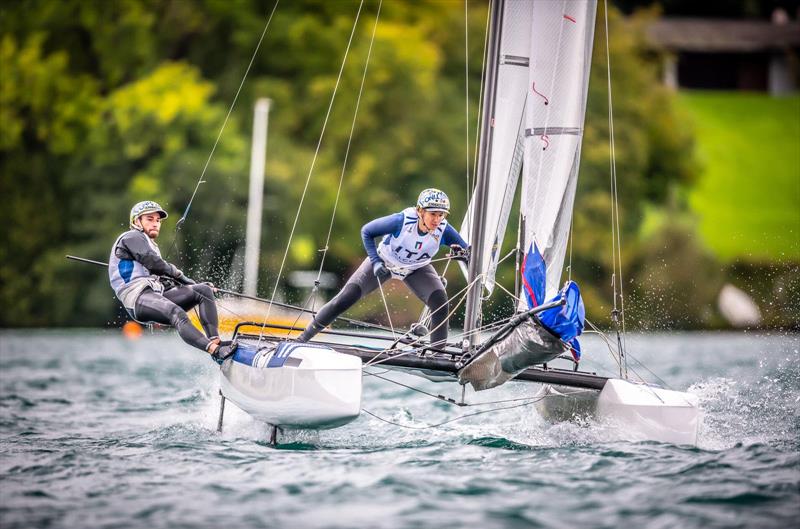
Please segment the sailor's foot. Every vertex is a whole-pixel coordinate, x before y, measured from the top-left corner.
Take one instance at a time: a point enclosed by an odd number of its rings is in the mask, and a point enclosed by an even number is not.
[[[420,338],[428,336],[430,332],[427,327],[423,324],[417,323],[413,323],[410,329],[410,333]]]
[[[309,340],[325,328],[313,320],[306,328],[294,341],[304,343],[310,341]]]
[[[224,361],[235,353],[237,347],[236,343],[228,342],[224,345],[219,345],[211,350],[210,354],[212,358],[217,364],[221,365]]]

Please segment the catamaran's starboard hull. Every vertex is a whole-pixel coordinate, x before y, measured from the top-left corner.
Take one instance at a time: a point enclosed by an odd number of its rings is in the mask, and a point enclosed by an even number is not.
[[[279,344],[244,340],[240,342],[236,354],[224,362],[221,368],[221,390],[224,397],[255,418],[272,425],[306,429],[324,429],[342,426],[358,417],[361,409],[362,381],[361,360],[356,357],[339,353],[325,346],[284,342]]]
[[[576,417],[591,417],[598,421],[621,429],[630,438],[636,440],[647,440],[684,445],[697,445],[702,416],[696,396],[687,393],[659,388],[643,384],[637,384],[621,379],[609,379],[601,391],[545,385],[538,394],[541,398],[535,405],[542,416],[554,422],[572,419]]]

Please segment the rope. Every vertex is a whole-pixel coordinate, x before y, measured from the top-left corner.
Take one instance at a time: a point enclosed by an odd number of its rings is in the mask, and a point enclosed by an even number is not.
[[[512,298],[515,302],[515,307],[521,300],[521,299],[504,287],[501,283],[497,282],[494,284],[498,287]]]
[[[450,316],[457,310],[466,298],[462,295],[460,300],[453,309],[449,311],[447,317],[436,327],[430,330],[426,336],[428,336],[442,325],[446,324],[449,320]],[[391,349],[385,349],[378,352],[375,356],[364,364],[364,367],[368,367],[372,365],[377,365],[390,359],[376,360],[380,355],[389,351]],[[418,347],[403,352],[397,355],[392,356],[391,358],[397,358],[401,356],[406,356],[410,354],[414,354],[424,349],[424,347]],[[468,285],[457,294],[458,297],[462,292],[466,292],[470,286],[482,276],[478,276],[470,285]],[[419,337],[406,345],[413,346],[420,343],[420,340],[424,337]],[[383,291],[381,287],[381,294],[383,297]],[[386,302],[384,297],[384,299],[384,305]],[[388,313],[388,306],[387,308],[387,315]]]
[[[388,331],[394,332],[393,329],[384,326],[341,317],[337,317],[336,319],[362,326]],[[308,308],[312,299],[311,294],[303,307],[298,307],[303,314],[303,312],[315,315],[316,312]],[[387,269],[391,271],[400,272],[411,267],[398,266],[394,267],[387,267]],[[441,261],[447,261],[447,266],[453,258],[447,257],[441,257],[443,258],[433,259],[428,262],[433,263]],[[300,318],[299,314],[294,321],[295,326]],[[423,312],[421,318],[425,316],[426,312]],[[269,303],[268,299],[263,301]],[[446,273],[447,268],[446,266],[445,271]]]
[[[513,248],[512,250],[503,257],[497,261],[496,267],[502,263],[511,256],[517,254],[515,253],[519,250],[517,248]]]
[[[203,179],[231,114],[236,104],[240,93],[264,38],[280,0],[276,0],[256,47],[251,57],[250,61],[231,104],[211,150],[203,168],[187,206],[182,216],[176,224],[172,243],[165,255],[164,259],[168,260],[169,255],[176,245],[178,233],[182,226],[188,216],[191,206],[201,184],[206,183]]]
[[[568,274],[568,280],[571,281],[572,279],[573,248],[574,246],[574,233],[575,215],[573,214],[570,219],[570,225],[569,248],[569,258],[567,270]]]
[[[547,394],[540,397],[532,397],[526,402],[514,405],[497,407],[466,414],[434,424],[427,424],[420,426],[405,425],[383,418],[372,412],[366,409],[362,409],[363,412],[383,422],[408,429],[421,430],[437,428],[460,420],[479,415],[505,410],[518,408],[530,405],[540,401],[547,397]]]
[[[393,271],[398,274],[402,275],[405,271],[410,270],[412,271],[422,267],[418,263],[413,265],[400,265],[386,266],[387,270]],[[425,262],[425,264],[432,264],[444,261],[447,261],[448,263],[453,260],[459,260],[452,257],[446,255],[443,257],[430,259],[430,260]]]
[[[391,319],[390,313],[384,291],[382,287],[382,282],[377,277],[376,279],[378,282],[378,286],[383,303],[386,313],[387,318],[391,329],[393,339],[396,339],[396,333],[393,325]]]
[[[437,395],[423,390],[400,382],[390,378],[382,376],[382,374],[366,372],[365,374],[369,376],[373,376],[380,379],[387,381],[411,390],[431,397],[445,402],[452,403],[451,400],[441,395]]]
[[[614,271],[612,275],[612,282],[614,298],[613,303],[613,313],[616,320],[616,314],[620,314],[623,337],[625,333],[625,318],[623,288],[621,249],[617,179],[612,94],[612,75],[610,63],[610,49],[608,23],[608,7],[607,0],[604,0],[604,15],[607,70],[608,114],[609,132],[610,168],[612,203],[612,264]],[[620,376],[627,379],[627,364],[624,359],[624,346],[623,339],[618,338],[620,348],[619,352],[621,359]],[[617,309],[617,296],[619,296],[620,310]],[[619,274],[619,280],[615,281],[613,277]],[[619,286],[619,294],[617,294],[617,286]]]
[[[422,345],[415,347],[414,346],[421,343],[421,339],[426,336],[428,336],[442,325],[448,322],[451,315],[458,309],[465,299],[464,293],[469,289],[469,284],[453,297],[460,297],[460,299],[456,305],[449,311],[447,317],[438,325],[429,331],[429,333],[414,340],[407,345],[413,347],[412,348],[401,353],[393,356],[390,358],[396,358],[419,352],[424,350],[426,346]],[[363,366],[366,367],[382,363],[390,359],[376,360],[380,355],[393,349],[389,348],[380,351],[371,359]],[[478,280],[481,276],[478,276],[473,283]]]
[[[307,176],[301,197],[289,236],[285,251],[279,269],[265,316],[262,324],[266,324],[270,314],[289,251],[295,230],[297,226],[304,201],[318,156],[335,99],[341,80],[360,15],[363,5],[363,0],[361,0],[353,25],[334,88],[328,107],[314,155]],[[263,336],[263,326],[259,339]]]
[[[606,334],[587,318],[585,321],[600,337],[606,344],[610,353],[612,358],[618,366],[621,366],[621,361],[618,355],[618,351],[616,351],[610,339]]]
[[[470,184],[470,174],[471,170],[470,163],[470,145],[469,122],[469,42],[468,37],[469,33],[468,18],[468,1],[464,0],[465,44],[465,145],[466,175],[466,190],[465,197],[467,201],[467,210],[469,207],[469,201],[471,185]]]
[[[483,108],[483,95],[485,87],[485,74],[486,66],[488,61],[484,60],[481,69],[481,82],[479,92],[478,117],[476,125],[476,130],[473,160],[473,172],[477,172],[480,135],[481,119]],[[489,28],[491,15],[492,3],[499,0],[489,0],[487,7],[486,22],[484,36],[483,57],[486,58],[488,45]],[[470,208],[470,197],[473,192],[473,188],[467,187],[467,208],[466,223],[469,227],[471,234],[474,230],[474,208]],[[474,186],[477,176],[473,174],[472,186]]]
[[[595,325],[590,320],[585,320],[606,344],[612,357],[618,365],[621,365],[621,361],[618,350],[616,356],[611,340]],[[630,356],[637,364],[645,370],[653,377],[664,387],[668,389],[674,389],[667,383],[640,361],[626,352],[626,357]],[[655,397],[663,401],[654,390],[647,383],[644,377],[634,368],[629,368],[626,364],[625,369],[629,369],[648,390],[652,392]]]
[[[375,19],[367,56],[365,63],[352,121],[339,180],[336,196],[329,227],[317,277],[317,282],[319,282],[327,253],[340,197],[343,182],[355,128],[356,122],[371,56],[382,4],[382,0],[380,0]]]
[[[413,386],[408,385],[387,377],[381,376],[391,371],[389,368],[380,373],[365,372],[363,376],[374,376],[383,380],[431,397],[459,407],[470,407],[491,405],[498,404],[503,404],[512,402],[528,401],[535,397],[524,397],[508,399],[503,399],[491,401],[474,403],[458,402],[451,398],[438,394],[434,394]]]

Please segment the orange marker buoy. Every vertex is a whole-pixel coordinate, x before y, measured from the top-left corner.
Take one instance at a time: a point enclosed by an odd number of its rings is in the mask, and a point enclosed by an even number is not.
[[[142,333],[142,328],[140,324],[134,321],[127,321],[122,328],[122,333],[126,338],[131,340],[135,340],[141,337]]]

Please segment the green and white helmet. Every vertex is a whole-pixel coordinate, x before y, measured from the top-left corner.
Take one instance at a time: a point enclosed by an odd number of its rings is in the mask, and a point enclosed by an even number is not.
[[[421,192],[418,198],[417,207],[421,208],[427,211],[437,211],[449,213],[450,203],[448,196],[441,190],[433,188],[428,188]]]
[[[131,228],[136,229],[141,229],[135,225],[135,220],[141,216],[148,213],[158,213],[161,219],[167,218],[168,216],[167,212],[157,203],[153,201],[143,201],[134,205],[130,212],[130,216],[129,219]]]

